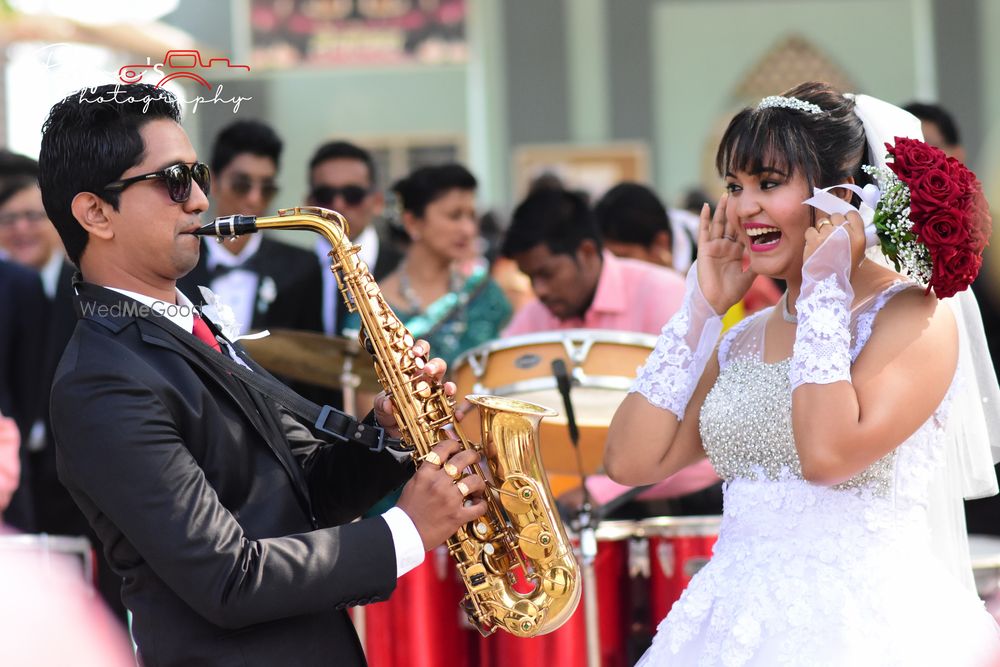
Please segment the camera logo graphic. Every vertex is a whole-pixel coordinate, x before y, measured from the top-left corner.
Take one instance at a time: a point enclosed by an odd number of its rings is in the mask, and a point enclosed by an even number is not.
[[[154,71],[161,74],[167,73],[155,86],[162,87],[169,82],[176,79],[190,79],[211,91],[212,87],[200,71],[209,70],[213,67],[250,71],[250,66],[242,64],[232,64],[229,58],[223,57],[209,58],[206,63],[199,50],[170,50],[166,52],[162,62],[153,64],[149,60],[144,64],[134,64],[122,66],[119,71],[119,78],[123,83],[131,84],[140,82],[147,71]]]

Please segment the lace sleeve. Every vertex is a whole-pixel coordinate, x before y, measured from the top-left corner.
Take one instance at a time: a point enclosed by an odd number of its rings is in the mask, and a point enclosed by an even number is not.
[[[701,292],[697,277],[697,261],[688,271],[685,298],[680,309],[663,327],[652,352],[639,373],[629,392],[640,392],[652,405],[672,412],[678,419],[682,419],[687,405],[710,358],[722,328],[722,317],[716,314]]]
[[[848,276],[851,259],[850,238],[846,229],[839,226],[809,258],[803,266],[803,281],[799,297],[796,302],[798,321],[790,371],[790,378],[792,390],[803,384],[829,384],[840,381],[850,381],[851,354],[850,309],[854,294]]]

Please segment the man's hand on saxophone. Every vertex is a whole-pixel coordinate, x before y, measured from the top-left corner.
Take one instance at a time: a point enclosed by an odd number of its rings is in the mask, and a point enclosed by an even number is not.
[[[413,478],[407,483],[397,504],[410,518],[421,537],[426,551],[439,545],[456,533],[461,526],[482,516],[487,508],[484,498],[485,483],[480,475],[463,473],[468,468],[478,464],[480,457],[476,451],[462,449],[458,440],[444,440],[435,445],[419,467]],[[374,400],[376,419],[392,438],[400,435],[389,396],[383,391]],[[421,370],[422,375],[435,384],[441,384],[447,369],[446,363],[440,357],[428,360]],[[418,340],[411,349],[414,356],[424,358],[430,352],[427,341]],[[453,396],[457,390],[454,382],[444,382],[443,386],[447,396]]]

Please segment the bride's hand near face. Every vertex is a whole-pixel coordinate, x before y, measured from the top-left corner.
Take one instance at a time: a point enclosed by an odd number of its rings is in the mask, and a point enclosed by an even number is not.
[[[714,216],[710,211],[708,204],[704,204],[700,216],[698,251],[698,282],[703,295],[718,315],[724,314],[745,296],[757,274],[742,267],[746,247],[743,233],[733,211],[728,211],[728,193],[720,197]]]
[[[803,263],[807,262],[827,240],[837,228],[843,226],[849,237],[851,258],[850,269],[847,275],[851,275],[853,268],[858,267],[865,256],[866,245],[864,223],[861,217],[857,212],[851,211],[845,216],[840,214],[823,215],[817,219],[816,226],[806,229],[805,238],[805,246],[803,254]]]

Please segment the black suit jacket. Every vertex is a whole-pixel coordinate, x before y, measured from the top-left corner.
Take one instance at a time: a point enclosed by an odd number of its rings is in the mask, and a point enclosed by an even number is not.
[[[250,330],[261,330],[270,327],[314,331],[322,331],[321,305],[322,293],[321,273],[311,252],[277,241],[271,240],[265,236],[257,252],[239,268],[258,274],[257,293]],[[195,303],[203,304],[199,286],[210,287],[213,279],[234,269],[220,266],[215,272],[209,270],[207,264],[208,253],[203,247],[198,263],[194,269],[178,281],[178,288]],[[274,286],[273,300],[263,288],[268,282]],[[205,238],[203,243],[216,243],[217,240]]]
[[[58,480],[55,465],[55,449],[52,443],[51,427],[48,422],[48,397],[57,365],[76,326],[77,320],[73,303],[73,276],[76,269],[66,261],[60,271],[54,297],[48,302],[46,312],[47,328],[44,344],[41,381],[43,398],[40,417],[46,426],[45,443],[41,450],[30,454],[34,502],[38,531],[62,535],[83,535],[89,533],[87,523],[63,486]]]
[[[136,310],[136,302],[104,288],[80,283],[78,306],[83,315],[60,363],[52,389],[51,417],[56,439],[59,475],[99,535],[111,565],[124,578],[123,599],[134,615],[133,630],[143,664],[152,667],[191,665],[364,665],[363,653],[344,607],[387,598],[395,585],[395,554],[389,527],[379,518],[348,523],[413,471],[385,453],[374,454],[353,442],[334,446],[318,441],[289,414],[232,375],[216,371],[205,358],[214,351],[164,318]],[[255,371],[264,372],[240,352]]]
[[[21,480],[8,508],[3,514],[5,522],[25,531],[35,531],[36,525],[31,490],[30,464],[26,445],[31,427],[40,414],[43,380],[42,366],[43,344],[46,335],[45,312],[48,304],[39,276],[34,271],[0,259],[0,413],[15,420],[21,436]]]

